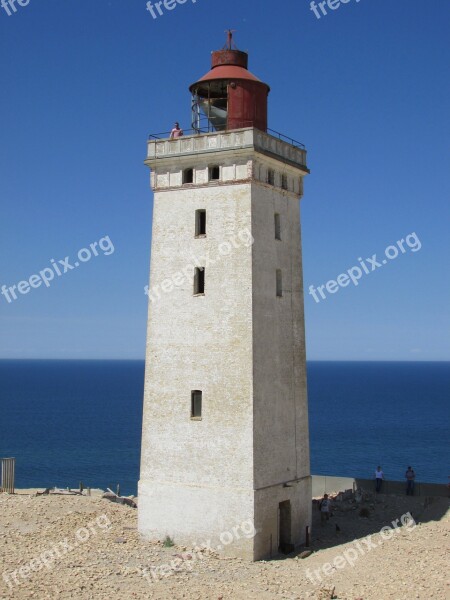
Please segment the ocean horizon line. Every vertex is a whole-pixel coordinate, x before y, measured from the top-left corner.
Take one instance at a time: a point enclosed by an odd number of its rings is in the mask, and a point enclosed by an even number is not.
[[[4,362],[9,361],[37,362],[42,361],[65,362],[140,362],[145,363],[145,358],[85,358],[71,357],[67,358],[45,357],[40,358],[32,357],[11,358],[7,357],[0,357],[0,361]],[[427,359],[419,360],[397,359],[376,359],[372,360],[356,359],[318,359],[312,358],[305,361],[308,363],[366,363],[397,363],[413,364],[424,363],[450,363],[450,359]]]

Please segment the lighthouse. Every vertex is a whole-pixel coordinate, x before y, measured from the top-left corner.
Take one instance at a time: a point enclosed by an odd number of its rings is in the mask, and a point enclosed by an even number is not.
[[[303,179],[308,173],[305,146],[267,128],[269,86],[248,70],[248,54],[235,48],[230,31],[226,47],[212,53],[211,71],[191,85],[191,129],[181,137],[149,136],[146,164],[151,170],[151,185],[154,195],[142,443],[138,517],[140,533],[149,539],[171,538],[177,545],[211,547],[218,552],[255,561],[290,552],[304,543],[311,523],[311,489],[299,198],[303,196]]]

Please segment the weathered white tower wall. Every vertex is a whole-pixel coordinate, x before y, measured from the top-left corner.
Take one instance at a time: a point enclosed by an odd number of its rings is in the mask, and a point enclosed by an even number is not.
[[[254,445],[255,527],[261,532],[255,539],[255,556],[260,557],[273,555],[278,550],[280,521],[279,503],[291,500],[290,544],[297,545],[304,543],[306,526],[310,524],[311,495],[304,325],[299,202],[297,187],[294,193],[281,190],[275,176],[275,187],[259,182],[255,182],[252,201],[252,232],[255,240],[253,248],[253,337]],[[275,273],[278,268],[282,273],[282,297],[275,295]],[[274,212],[280,215],[280,240],[274,240]],[[277,174],[277,165],[269,163]]]
[[[139,531],[150,538],[160,539],[168,535],[178,543],[191,546],[208,542],[218,550],[253,560],[277,555],[280,544],[298,545],[304,541],[306,526],[310,524],[311,499],[299,216],[299,197],[302,193],[302,177],[307,173],[305,151],[255,129],[247,129],[150,142],[147,163],[152,169],[154,204],[141,470],[139,489]],[[194,267],[205,267],[205,293],[194,295]],[[195,215],[198,210],[206,210],[206,235],[195,236]],[[191,392],[202,391],[201,418],[191,416]],[[183,172],[193,168],[193,183],[183,183]],[[274,214],[280,217],[280,239],[275,239]],[[276,271],[281,271],[281,296],[277,296]],[[219,166],[218,179],[211,179],[210,166]]]

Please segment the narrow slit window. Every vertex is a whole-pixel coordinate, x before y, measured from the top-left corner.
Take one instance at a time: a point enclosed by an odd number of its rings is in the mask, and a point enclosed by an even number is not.
[[[282,284],[282,271],[278,269],[277,271],[276,269],[276,293],[277,297],[282,297],[283,293]]]
[[[194,279],[194,295],[204,294],[205,292],[205,268],[203,267],[197,267],[199,268],[195,268]]]
[[[281,214],[275,213],[274,217],[275,235],[275,239],[277,240],[281,240],[281,224],[280,215]]]
[[[216,165],[214,166],[209,167],[209,179],[210,181],[219,180],[220,178],[220,167]]]
[[[201,419],[202,415],[202,391],[195,390],[191,392],[191,419]]]
[[[288,188],[288,179],[286,174],[283,174],[281,177],[281,185],[282,189],[287,190]]]
[[[270,185],[274,185],[275,175],[274,170],[272,169],[268,169],[267,174],[267,183]]]
[[[206,210],[200,209],[201,210],[196,210],[195,217],[195,234],[197,237],[200,236],[205,236],[206,234]]]
[[[194,175],[193,170],[192,168],[188,168],[183,171],[183,184],[192,184],[194,179]]]

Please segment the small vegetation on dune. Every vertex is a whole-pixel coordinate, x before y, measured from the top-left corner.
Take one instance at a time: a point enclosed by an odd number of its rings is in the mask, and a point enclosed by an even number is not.
[[[175,545],[174,542],[171,537],[167,535],[164,540],[163,545],[164,547],[169,548],[174,546]]]

